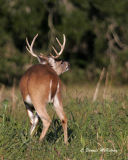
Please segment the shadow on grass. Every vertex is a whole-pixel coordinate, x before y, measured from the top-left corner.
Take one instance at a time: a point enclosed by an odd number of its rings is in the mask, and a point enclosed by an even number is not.
[[[49,129],[46,135],[45,139],[49,142],[54,144],[55,143],[60,139],[61,139],[64,134],[61,122],[57,119],[53,119]],[[74,139],[73,130],[70,128],[68,128],[68,139],[69,137],[68,141],[69,143]],[[37,134],[37,136],[40,136],[41,133],[43,128],[41,120],[38,125]]]

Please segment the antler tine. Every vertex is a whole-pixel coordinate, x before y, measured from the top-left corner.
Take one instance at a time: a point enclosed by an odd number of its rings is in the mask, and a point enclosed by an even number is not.
[[[33,46],[35,41],[38,36],[38,34],[36,34],[36,35],[33,39],[31,45],[29,43],[27,38],[26,36],[26,41],[27,45],[26,48],[31,55],[38,58],[38,57],[33,51]]]
[[[58,43],[60,46],[61,48],[62,46],[62,45],[56,36],[56,39]]]
[[[54,47],[53,45],[52,47],[53,49],[57,56],[58,55],[59,55],[57,51]]]
[[[51,56],[55,59],[59,57],[62,53],[64,49],[66,41],[66,38],[64,33],[63,36],[63,43],[62,45],[56,36],[56,39],[58,43],[61,48],[60,52],[58,53],[56,49],[55,49],[53,45],[52,47],[53,49],[56,54],[56,56],[54,56],[50,53]]]

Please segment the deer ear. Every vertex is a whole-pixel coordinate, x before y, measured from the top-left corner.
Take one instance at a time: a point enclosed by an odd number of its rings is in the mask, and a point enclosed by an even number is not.
[[[41,57],[43,56],[38,56],[38,60],[40,64],[47,64],[48,63],[46,59],[47,58]]]

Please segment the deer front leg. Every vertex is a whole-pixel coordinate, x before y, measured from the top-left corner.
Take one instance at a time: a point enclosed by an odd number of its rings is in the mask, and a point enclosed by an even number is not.
[[[37,112],[32,121],[32,125],[30,131],[30,132],[31,137],[34,133],[36,127],[39,120],[39,118],[37,114]]]
[[[25,104],[27,111],[31,124],[30,135],[32,136],[38,123],[39,119],[37,112],[34,116],[34,112],[33,114],[34,110],[26,103]]]

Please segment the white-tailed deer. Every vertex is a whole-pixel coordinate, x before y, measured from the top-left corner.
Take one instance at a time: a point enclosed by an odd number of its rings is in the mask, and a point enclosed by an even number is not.
[[[61,82],[59,76],[61,74],[69,70],[69,63],[65,61],[65,62],[54,60],[56,59],[61,55],[64,49],[66,40],[65,35],[63,35],[63,44],[61,44],[59,40],[56,37],[56,39],[58,43],[61,48],[60,52],[58,53],[54,47],[52,46],[53,49],[56,54],[56,56],[55,56],[50,53],[49,57],[42,55],[43,54],[38,55],[33,52],[33,45],[38,35],[38,33],[33,39],[31,46],[29,43],[26,37],[26,41],[27,45],[26,48],[31,55],[37,58],[40,64],[33,65],[33,66],[28,69],[22,77],[20,83],[20,89],[22,94],[23,100],[25,104],[30,121],[32,125],[30,131],[30,135],[33,135],[35,129],[38,122],[39,116],[43,123],[43,129],[39,140],[41,140],[44,138],[49,127],[51,122],[51,120],[47,112],[46,107],[47,103],[48,103],[52,102],[54,106],[56,112],[62,123],[62,125],[64,132],[64,142],[66,143],[68,142],[67,127],[67,119],[63,109],[61,93]],[[34,111],[36,111],[36,114],[34,114]]]

